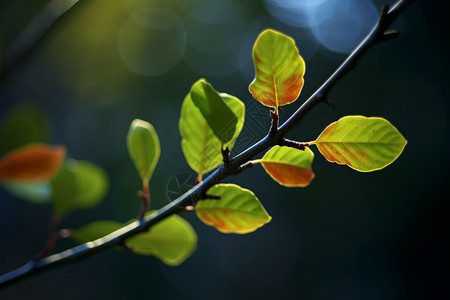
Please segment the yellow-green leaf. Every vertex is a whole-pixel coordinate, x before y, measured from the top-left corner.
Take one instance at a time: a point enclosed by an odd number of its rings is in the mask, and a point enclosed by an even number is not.
[[[148,232],[141,233],[128,239],[127,242],[131,246],[135,253],[143,255],[152,255],[158,258],[168,265],[175,266],[182,264],[196,249],[197,243],[197,236],[195,231],[187,221],[178,215],[173,215],[152,226]]]
[[[278,106],[285,105],[294,102],[298,97],[302,89],[304,81],[303,78],[305,71],[305,64],[297,48],[293,39],[277,31],[271,29],[267,29],[260,34],[255,43],[253,50],[253,59],[255,67],[255,78],[249,86],[249,90],[254,98],[266,106],[273,107],[278,111]]]
[[[200,79],[192,85],[190,95],[193,102],[198,108],[217,138],[224,144],[225,144],[231,140],[235,134],[238,120],[237,116],[234,113],[225,103],[223,99],[215,89],[204,79]]]
[[[213,226],[218,230],[224,233],[234,233],[243,234],[255,231],[258,228],[269,222],[271,218],[263,207],[254,193],[247,189],[242,188],[234,184],[217,184],[208,190],[208,194],[216,195],[220,196],[220,200],[203,200],[198,203],[195,208],[197,215],[205,224]]]
[[[106,221],[96,221],[88,224],[80,228],[71,231],[70,238],[80,243],[84,243],[88,242],[93,241],[111,233],[123,227],[124,224],[114,221]]]
[[[142,255],[151,255],[157,257],[166,264],[172,266],[178,265],[185,261],[196,249],[198,240],[196,232],[188,222],[178,215],[173,215],[152,226],[149,231],[138,234],[126,240],[126,243],[130,246],[134,253]],[[78,229],[72,231],[71,238],[80,243],[84,243],[98,239],[121,228],[136,220],[131,220],[125,224],[113,221],[96,221]],[[149,216],[152,212],[145,216]]]
[[[264,155],[262,159],[256,162],[260,162],[268,174],[277,182],[282,185],[290,187],[305,187],[311,182],[314,176],[311,166],[314,157],[314,153],[310,149],[306,147],[305,150],[301,150],[284,146],[274,146]]]
[[[407,142],[397,129],[389,122],[382,118],[377,117],[351,116],[346,116],[329,125],[312,144],[316,144],[319,150],[328,161],[346,165],[358,171],[367,172],[378,170],[383,168],[392,163],[402,152]]]
[[[63,146],[53,146],[42,144],[32,144],[11,151],[4,155],[0,160],[0,182],[14,181],[17,182],[41,182],[51,179],[59,168],[66,153],[66,148]]]
[[[97,205],[104,199],[109,187],[109,180],[105,171],[97,165],[87,161],[82,161],[70,160],[65,163],[51,182],[52,194],[52,202],[56,215],[61,218],[65,216],[74,210],[91,208]]]
[[[144,182],[148,182],[150,179],[158,161],[160,154],[160,146],[157,134],[153,126],[148,122],[138,119],[134,119],[131,124],[127,136],[127,145],[129,154],[135,165],[141,178]]]
[[[186,160],[191,168],[201,176],[205,173],[215,168],[221,164],[223,159],[221,152],[221,141],[217,138],[198,108],[192,101],[190,94],[188,94],[183,101],[179,123],[179,130],[182,137],[181,146]],[[224,145],[231,150],[243,127],[245,116],[245,106],[243,102],[234,96],[223,93],[219,93],[224,102],[234,113],[238,119],[234,135],[231,140]]]

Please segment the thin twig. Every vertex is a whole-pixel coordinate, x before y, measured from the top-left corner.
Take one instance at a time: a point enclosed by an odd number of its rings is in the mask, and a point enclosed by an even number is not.
[[[141,207],[137,218],[138,220],[142,220],[148,211],[150,207],[150,196],[149,187],[147,182],[144,182],[142,191],[139,191],[139,196],[141,199]]]
[[[27,26],[11,44],[4,50],[2,62],[2,66],[0,69],[0,79],[6,75],[17,64],[31,52],[48,33],[57,21],[63,16],[67,14],[69,10],[75,6],[79,0],[53,0],[48,3],[44,9],[31,20]]]
[[[151,226],[180,211],[180,207],[192,206],[204,196],[210,187],[232,174],[236,174],[238,170],[255,156],[270,147],[280,143],[286,134],[301,122],[304,117],[317,105],[322,102],[323,97],[326,97],[333,88],[350,70],[354,68],[359,60],[371,47],[383,41],[386,30],[392,22],[412,1],[408,0],[400,0],[389,11],[385,9],[376,25],[369,34],[348,57],[343,63],[315,93],[279,128],[273,136],[268,135],[234,158],[226,169],[223,164],[213,171],[208,177],[175,200],[171,202],[154,213],[140,221],[136,221],[116,231],[101,238],[44,258],[38,261],[31,261],[23,266],[4,275],[0,276],[0,286],[4,285],[38,272],[69,262],[77,261],[82,258],[118,245],[122,245],[127,238],[148,230]]]

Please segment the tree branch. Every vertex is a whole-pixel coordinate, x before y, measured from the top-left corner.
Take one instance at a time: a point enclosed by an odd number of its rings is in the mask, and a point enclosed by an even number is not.
[[[73,7],[80,0],[51,0],[29,23],[26,27],[12,43],[4,50],[3,57],[3,65],[0,69],[0,80],[17,64],[31,52],[48,33],[52,26]]]
[[[349,71],[354,68],[363,55],[373,46],[386,40],[386,35],[392,38],[398,35],[385,32],[395,18],[413,1],[409,0],[400,0],[389,10],[384,6],[376,25],[368,35],[347,58],[342,64],[316,92],[306,101],[297,110],[278,130],[269,134],[231,160],[226,169],[223,164],[213,171],[208,177],[178,198],[144,219],[136,221],[112,233],[101,238],[49,256],[36,261],[31,261],[23,266],[4,275],[0,276],[0,286],[4,285],[38,272],[69,262],[76,261],[82,258],[118,245],[123,245],[127,238],[146,231],[155,224],[176,213],[180,212],[180,208],[192,205],[202,199],[210,187],[229,176],[241,172],[246,168],[241,168],[255,156],[271,146],[284,143],[284,136],[292,129],[298,125],[301,121],[314,107],[328,98],[328,94]]]

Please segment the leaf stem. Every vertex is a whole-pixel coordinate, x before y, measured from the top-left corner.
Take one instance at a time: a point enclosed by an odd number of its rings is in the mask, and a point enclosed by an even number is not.
[[[274,136],[276,133],[278,129],[279,123],[278,106],[277,109],[274,111],[270,110],[269,113],[270,111],[271,120],[272,120],[270,129],[269,130],[269,136]]]
[[[236,174],[243,172],[245,170],[254,166],[254,164],[259,162],[259,160],[252,160],[254,161],[249,161],[246,163],[238,167],[236,171]]]
[[[149,209],[150,207],[150,196],[148,182],[149,181],[145,180],[143,182],[143,191],[139,191],[139,195],[141,199],[141,207],[140,211],[138,215],[138,220],[142,220]]]
[[[306,147],[310,145],[309,143],[303,143],[288,139],[284,138],[283,138],[279,144],[281,146],[285,146],[298,149],[304,151]]]
[[[215,200],[220,200],[221,198],[221,196],[219,195],[206,194],[204,195],[202,200],[210,199]]]
[[[60,223],[60,218],[55,215],[53,215],[50,221],[50,225],[49,236],[44,247],[33,259],[33,260],[37,261],[47,256],[53,250],[56,245],[56,242],[60,239],[59,236],[56,231]]]

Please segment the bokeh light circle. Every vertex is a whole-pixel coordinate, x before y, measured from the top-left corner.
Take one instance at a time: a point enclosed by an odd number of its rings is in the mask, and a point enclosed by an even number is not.
[[[154,9],[145,11],[145,17],[140,18],[138,23],[135,18],[130,18],[121,28],[119,32],[118,43],[119,50],[121,57],[126,65],[132,72],[143,75],[160,75],[166,72],[176,65],[184,55],[186,44],[186,35],[183,25],[176,14],[168,10]]]
[[[310,18],[310,14],[316,14],[316,17],[314,21],[319,23],[328,18],[331,14],[337,1],[335,0],[265,0],[264,3],[270,14],[286,24],[297,27],[308,28],[312,26]]]
[[[265,0],[264,3],[270,14],[287,25],[303,28],[308,28],[314,36],[320,43],[331,51],[345,53],[350,52],[357,44],[371,29],[376,22],[378,17],[377,11],[369,0],[305,0],[301,1],[293,0]]]
[[[323,20],[321,13],[322,10],[314,10],[309,16],[312,31],[317,40],[321,42],[325,47],[332,51],[344,53],[350,52],[362,39],[366,35],[368,34],[378,19],[378,13],[370,1],[366,0],[339,0],[333,7],[333,11],[327,19]]]

